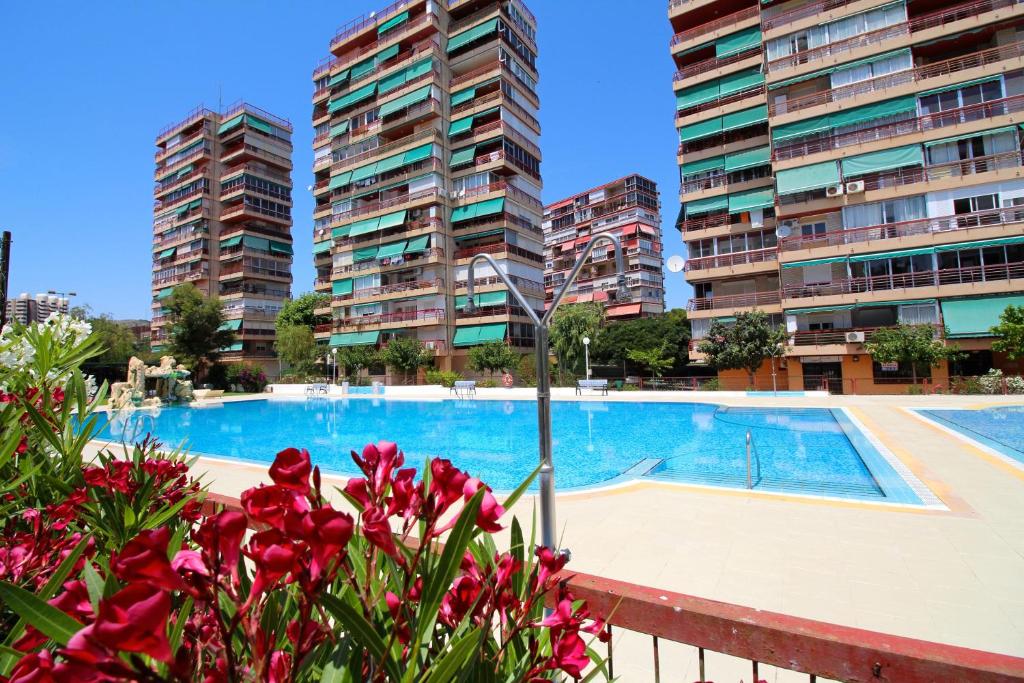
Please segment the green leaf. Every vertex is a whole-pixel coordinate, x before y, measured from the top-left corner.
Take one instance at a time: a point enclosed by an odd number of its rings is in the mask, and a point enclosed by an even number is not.
[[[171,632],[169,640],[170,644],[170,649],[172,653],[176,652],[181,641],[181,639],[186,623],[190,615],[193,605],[193,597],[187,597],[177,615],[174,626]]]
[[[382,662],[390,678],[397,681],[402,678],[395,662],[387,651],[385,643],[373,626],[362,614],[332,594],[323,594],[321,598],[322,604],[357,641],[369,651],[375,661]]]
[[[99,602],[103,598],[104,590],[104,581],[100,576],[93,566],[91,562],[86,562],[83,568],[83,577],[94,611],[98,611]]]
[[[452,680],[459,671],[476,658],[471,656],[475,651],[479,641],[479,634],[473,630],[469,630],[456,640],[450,644],[448,649],[438,658],[434,662],[430,668],[420,680],[424,683],[446,683]]]
[[[12,584],[5,582],[0,582],[0,600],[16,614],[45,635],[61,645],[66,645],[68,640],[84,626],[79,622],[57,608],[50,605],[32,593]]]
[[[506,511],[510,510],[528,489],[539,474],[542,465],[538,465],[526,479],[507,497],[502,506]]]

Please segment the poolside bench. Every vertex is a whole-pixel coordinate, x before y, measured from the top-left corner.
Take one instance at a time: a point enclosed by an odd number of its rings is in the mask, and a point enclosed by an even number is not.
[[[460,380],[454,382],[450,392],[454,393],[458,398],[467,398],[476,394],[476,382],[472,380]]]
[[[608,394],[608,379],[581,379],[577,381],[576,394],[581,395],[583,389],[589,389],[599,391],[604,395]]]
[[[327,384],[311,384],[306,387],[305,391],[306,397],[312,397],[318,395],[329,395],[329,388]]]

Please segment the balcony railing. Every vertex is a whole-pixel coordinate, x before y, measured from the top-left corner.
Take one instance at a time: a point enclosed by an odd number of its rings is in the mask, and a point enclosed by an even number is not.
[[[537,119],[524,108],[510,98],[504,96],[504,91],[499,90],[468,101],[453,107],[451,111],[453,119],[457,114],[483,105],[490,104],[502,98],[501,106],[509,109],[539,132],[541,128],[540,123]]]
[[[414,220],[404,225],[395,226],[379,233],[371,233],[354,237],[344,237],[334,238],[333,242],[336,247],[355,246],[369,246],[383,240],[387,240],[402,236],[410,237],[409,233],[431,227],[437,229],[443,226],[443,220],[437,217],[431,217]]]
[[[201,106],[196,108],[183,119],[175,123],[166,126],[156,135],[156,140],[159,141],[168,135],[172,131],[179,128],[183,128],[207,116],[216,114],[216,112]]]
[[[789,346],[806,346],[839,345],[848,343],[847,338],[847,333],[863,333],[865,342],[870,342],[875,332],[881,329],[889,329],[889,327],[860,327],[811,331],[799,331],[789,334]],[[943,325],[933,324],[935,339],[941,338],[944,331]]]
[[[1022,164],[1021,152],[1013,151],[955,162],[918,167],[912,167],[870,174],[859,178],[865,185],[865,190],[870,191],[919,183],[933,182],[1005,169],[1020,168]]]
[[[1024,110],[1024,94],[929,114],[906,120],[842,134],[836,134],[775,148],[773,152],[773,160],[785,160],[860,144],[883,140],[914,133],[925,132],[963,123],[1016,113]]]
[[[176,160],[172,163],[167,165],[157,165],[154,175],[157,177],[161,177],[172,171],[170,169],[175,168],[187,162],[203,156],[212,154],[212,149],[208,146],[204,145],[199,147],[193,152],[184,157]]]
[[[743,294],[697,298],[690,299],[687,308],[691,310],[709,310],[753,307],[778,304],[782,301],[779,290]]]
[[[462,259],[469,258],[478,254],[490,254],[505,253],[512,254],[539,263],[543,263],[543,257],[540,255],[517,246],[503,242],[498,243],[465,248],[456,250],[455,255],[455,259]]]
[[[440,188],[435,187],[412,193],[408,193],[391,199],[375,202],[344,212],[332,214],[331,225],[336,227],[348,222],[357,217],[365,215],[386,209],[419,201],[439,198],[441,194]]]
[[[203,187],[197,187],[184,194],[182,194],[172,199],[166,200],[154,200],[154,211],[159,213],[176,205],[194,198],[199,195],[205,195],[209,194],[209,188]]]
[[[287,168],[291,168],[291,159],[277,154],[251,144],[245,144],[223,150],[221,161],[225,162],[231,157],[243,151],[257,156],[257,158],[263,158]]]
[[[539,159],[541,156],[541,152],[538,146],[500,119],[495,121],[479,126],[469,131],[469,135],[464,137],[473,137],[495,131],[500,131],[503,136],[514,141],[529,152]],[[455,142],[452,146],[456,146]]]
[[[354,19],[340,27],[330,42],[330,50],[349,37],[377,23],[379,17],[387,16],[403,8],[413,4],[414,0],[397,0],[397,1],[378,11]],[[357,56],[376,51],[378,40],[353,54]],[[407,28],[419,20],[401,25]],[[419,19],[424,19],[432,15],[428,13]],[[348,58],[354,53],[348,53],[342,58]]]
[[[539,282],[513,275],[508,276],[519,290],[525,294],[530,293],[538,295],[543,295],[545,291],[543,284]],[[499,277],[495,276],[474,278],[474,286],[479,287],[493,285],[503,285],[504,283]],[[455,289],[466,289],[468,281],[467,280],[455,281]]]
[[[759,46],[737,54],[722,58],[710,58],[684,67],[678,70],[673,77],[675,81],[691,78],[696,75],[710,72],[738,62],[744,61],[762,55],[762,48]]]
[[[444,321],[446,316],[445,308],[433,308],[413,311],[406,311],[360,316],[352,316],[334,321],[333,329],[337,331],[344,328],[404,322],[431,321]]]
[[[386,153],[417,141],[428,140],[432,141],[440,137],[439,132],[435,129],[424,130],[353,156],[332,163],[332,170],[338,170],[354,164]]]
[[[720,96],[707,102],[683,110],[677,111],[676,116],[681,117],[688,116],[718,108],[732,103],[739,102],[754,97],[763,97],[767,91],[765,84],[760,84],[755,86],[733,93],[724,96]]]
[[[726,254],[688,259],[685,266],[685,271],[702,270],[748,264],[778,261],[778,250],[774,248],[769,248]]]
[[[429,281],[417,281],[403,282],[358,290],[348,294],[340,295],[333,295],[332,300],[336,302],[383,296],[390,294],[407,292],[444,287],[444,282],[441,278]]]
[[[984,67],[991,64],[1024,56],[1024,42],[1016,42],[947,60],[932,63],[913,69],[897,72],[835,88],[828,88],[816,93],[786,100],[784,104],[778,105],[774,102],[769,103],[769,112],[771,116],[786,114],[808,108],[910,83],[948,75],[969,69]]]
[[[1024,278],[1024,262],[1018,262],[959,268],[932,270],[912,273],[894,274],[843,279],[829,283],[809,285],[805,284],[786,285],[783,289],[783,297],[788,299],[840,295],[924,287],[932,287],[989,282],[1002,282]]]
[[[780,240],[779,249],[784,252],[815,248],[853,244],[921,235],[929,235],[1014,224],[1024,222],[1024,210],[1019,208],[990,210],[964,214],[931,218],[827,232],[822,235],[794,235]]]
[[[693,28],[688,29],[674,35],[670,41],[670,47],[703,35],[727,28],[743,21],[758,17],[759,7],[755,5]]]
[[[258,175],[289,183],[291,182],[291,178],[289,174],[261,166],[255,166],[245,162],[227,168],[220,178],[225,179],[237,173],[242,172],[252,173]]]
[[[403,255],[401,263],[389,263],[383,264],[374,259],[340,266],[334,267],[331,272],[332,277],[342,276],[349,273],[358,272],[391,266],[396,269],[403,268],[409,268],[417,266],[419,263],[433,259],[439,259],[444,257],[444,250],[441,248],[432,248],[419,254],[409,255]]]
[[[779,7],[764,8],[762,12],[762,31],[768,31],[786,24],[792,23],[801,19],[813,16],[857,2],[859,0],[825,0],[821,2],[812,2],[791,10],[783,10]]]
[[[168,285],[199,280],[209,277],[209,270],[205,268],[196,270],[175,274],[153,279],[153,285],[159,287],[163,287]]]
[[[507,196],[515,199],[518,203],[530,206],[543,211],[543,205],[538,199],[526,193],[505,181],[498,181],[489,184],[465,190],[456,196],[451,197],[455,200],[460,200],[467,199],[481,195],[501,191],[505,191]]]

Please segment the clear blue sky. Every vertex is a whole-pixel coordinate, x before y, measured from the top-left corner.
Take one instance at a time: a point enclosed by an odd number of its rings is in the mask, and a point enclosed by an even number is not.
[[[294,293],[311,290],[314,271],[310,260],[312,199],[305,189],[311,182],[311,74],[338,25],[388,3],[383,0],[310,1],[299,3],[252,0],[242,3],[206,0],[87,3],[60,1],[7,3],[0,27],[0,94],[0,228],[14,231],[11,294],[59,289],[79,292],[75,302],[118,317],[149,317],[154,134],[200,104],[213,108],[242,99],[294,122]],[[673,224],[678,205],[669,30],[665,0],[527,0],[538,21],[544,196],[545,204],[634,171],[653,178],[661,188],[666,255],[684,253]],[[682,307],[690,293],[680,274],[666,274],[668,307]]]

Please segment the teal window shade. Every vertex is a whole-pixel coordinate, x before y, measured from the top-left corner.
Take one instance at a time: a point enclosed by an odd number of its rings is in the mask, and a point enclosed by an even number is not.
[[[731,74],[715,80],[705,82],[677,92],[677,111],[697,106],[764,83],[764,76],[758,67]]]
[[[722,77],[719,81],[719,86],[720,96],[722,97],[754,87],[763,84],[765,80],[764,76],[761,72],[760,68],[752,68]]]
[[[356,249],[353,252],[353,262],[359,262],[374,259],[376,256],[379,248],[375,245]]]
[[[724,156],[712,157],[694,162],[684,163],[681,167],[681,173],[684,177],[701,173],[725,168],[726,160]]]
[[[383,62],[396,56],[400,50],[400,45],[395,44],[375,54],[375,61],[378,66]]]
[[[1007,296],[941,300],[942,316],[950,338],[987,337],[992,335],[991,328],[999,323],[1000,316],[1007,306],[1024,306],[1024,295],[1011,295]]]
[[[347,225],[332,229],[332,239],[340,239],[348,237],[351,229],[351,225]]]
[[[407,69],[402,69],[380,79],[378,86],[380,92],[387,92],[403,86],[407,80]]]
[[[293,248],[291,244],[283,243],[274,241],[270,241],[270,249],[271,253],[291,255],[293,254]]]
[[[177,247],[171,247],[173,248],[166,249],[160,252],[158,256],[159,259],[164,259],[168,258],[172,256],[176,253]]]
[[[243,246],[262,251],[270,251],[270,240],[268,239],[249,235],[245,235],[242,240]]]
[[[483,307],[501,305],[505,305],[507,302],[508,291],[499,291],[474,294],[474,304],[479,307]],[[468,295],[460,295],[456,297],[456,308],[461,309],[466,307],[468,300]]]
[[[472,234],[461,235],[455,236],[456,242],[464,242],[495,235],[502,235],[506,232],[504,228],[498,228],[481,232],[477,232]]]
[[[367,179],[376,175],[378,163],[371,163],[371,164],[357,168],[352,171],[351,182],[355,182]]]
[[[332,294],[335,296],[339,296],[351,294],[353,290],[353,279],[336,280],[332,282]]]
[[[329,189],[334,190],[349,184],[351,181],[353,175],[353,171],[347,171],[331,177],[328,186]]]
[[[463,118],[454,120],[450,123],[448,134],[450,136],[455,136],[470,130],[473,126],[474,116],[468,116]]]
[[[329,252],[333,243],[329,240],[327,241],[314,243],[312,252],[314,255]]]
[[[457,328],[453,339],[453,346],[471,346],[485,343],[491,341],[500,341],[504,340],[507,327],[507,323],[493,323],[489,324],[465,326]]]
[[[348,346],[371,345],[377,344],[380,334],[380,330],[375,331],[340,333],[332,334],[330,340],[330,346],[335,347]]]
[[[346,120],[336,125],[329,128],[329,135],[332,137],[336,137],[344,134],[349,130],[350,120]]]
[[[685,210],[687,218],[697,214],[708,213],[723,210],[728,208],[728,199],[726,195],[716,196],[717,197],[704,198],[689,202],[685,204]]]
[[[409,11],[404,11],[381,24],[377,28],[378,36],[408,21],[409,17]]]
[[[1010,132],[1015,132],[1018,126],[1008,126],[995,129],[980,131],[943,139],[923,143],[926,147],[930,147],[959,141],[989,135],[995,135]]]
[[[827,312],[849,310],[854,309],[854,305],[843,305],[823,306],[792,309],[786,309],[785,313],[791,315],[809,314],[812,313]]]
[[[409,67],[407,73],[407,81],[413,80],[430,72],[433,67],[433,62],[432,58],[428,58],[414,64]]]
[[[189,164],[178,171],[176,175],[179,177],[182,177],[191,173],[194,168],[194,164]]]
[[[359,79],[371,72],[376,68],[377,64],[376,56],[375,56],[357,63],[351,67],[351,78],[355,80]]]
[[[865,254],[854,255],[849,257],[849,262],[860,262],[901,258],[924,255],[932,255],[937,249],[929,247],[930,248],[923,248]]]
[[[975,249],[1018,244],[1024,244],[1024,236],[998,238],[954,244],[942,245],[935,248],[935,252],[946,252]]]
[[[728,195],[728,209],[730,214],[772,207],[774,204],[774,188],[768,187]]]
[[[217,350],[222,353],[231,352],[239,352],[243,350],[243,342],[235,342],[228,346],[222,347]]]
[[[724,171],[731,172],[768,164],[770,163],[770,146],[762,147],[726,155],[724,158]]]
[[[354,237],[375,232],[378,230],[380,218],[372,218],[352,223],[349,235],[350,237]]]
[[[496,214],[504,211],[504,198],[497,198],[473,204],[457,207],[453,211],[452,218],[452,222],[455,223]]]
[[[918,93],[918,97],[922,97],[926,96],[963,88],[984,83],[1001,80],[999,75],[993,75],[979,78],[964,82],[933,89]]]
[[[892,99],[847,110],[843,110],[830,114],[830,121],[831,127],[837,127],[858,124],[880,118],[892,116],[902,113],[916,111],[917,105],[917,98],[913,95],[904,97]]]
[[[829,264],[848,261],[846,256],[838,256],[840,257],[835,257],[819,259],[788,263],[784,263],[781,267],[785,269],[806,267]]]
[[[389,243],[381,246],[377,254],[377,258],[382,259],[397,256],[403,254],[407,245],[407,241],[400,241],[402,242]]]
[[[909,145],[855,156],[842,159],[841,165],[844,176],[854,176],[910,166],[922,166],[924,162],[922,148],[918,145]]]
[[[381,106],[379,112],[379,116],[384,117],[428,99],[431,91],[431,85],[423,87],[396,99],[388,102]]]
[[[428,158],[432,155],[433,149],[433,145],[428,143],[419,147],[411,149],[404,153],[403,158],[403,164],[411,164]]]
[[[242,236],[238,235],[221,241],[219,245],[221,249],[229,248],[236,246],[240,244],[242,240]]]
[[[428,234],[409,240],[404,252],[405,253],[411,253],[422,252],[428,248],[430,237]]]
[[[778,142],[790,139],[809,135],[830,129],[831,125],[830,118],[828,114],[812,117],[793,122],[772,127],[772,138],[774,142]]]
[[[722,131],[724,132],[767,121],[768,117],[767,105],[755,107],[724,115],[722,118]]]
[[[336,100],[332,100],[329,104],[328,111],[332,113],[336,111],[350,107],[371,97],[377,92],[377,82],[372,82],[347,94]]]
[[[349,69],[346,69],[331,77],[328,83],[328,87],[334,87],[341,84],[345,82],[349,79],[350,71]]]
[[[450,165],[452,167],[463,165],[472,162],[475,156],[476,146],[473,146],[453,151],[451,158]]]
[[[759,26],[753,26],[738,32],[722,37],[715,42],[715,47],[716,57],[720,59],[726,57],[741,53],[759,46],[762,40],[762,35]]]
[[[829,161],[776,172],[777,194],[790,194],[823,188],[839,183],[839,168],[837,161]]]
[[[383,159],[377,163],[375,172],[379,175],[399,168],[404,165],[404,154],[397,154]]]
[[[497,31],[498,19],[494,18],[475,27],[473,27],[454,36],[449,39],[446,52],[450,53],[484,36]]]
[[[167,288],[160,290],[155,297],[159,300],[165,299],[172,296],[174,288],[170,287],[171,288]]]
[[[243,322],[240,318],[236,320],[226,320],[219,326],[218,330],[223,331],[236,331],[240,330]]]
[[[269,124],[261,120],[250,115],[246,115],[245,120],[246,120],[246,124],[256,129],[268,134],[272,134],[272,126]]]
[[[686,142],[714,135],[722,132],[722,117],[716,117],[711,119],[694,124],[682,126],[679,131],[681,142]]]
[[[244,118],[244,114],[240,114],[221,124],[218,129],[218,134],[222,134],[236,127],[241,124]]]
[[[681,90],[676,93],[677,99],[677,111],[690,108],[708,102],[716,100],[719,96],[719,82],[717,79],[709,81]]]
[[[378,230],[382,230],[403,225],[405,222],[407,214],[406,209],[401,211],[384,215],[379,218]]]
[[[465,89],[452,94],[450,103],[452,107],[474,99],[476,95],[476,87]]]

